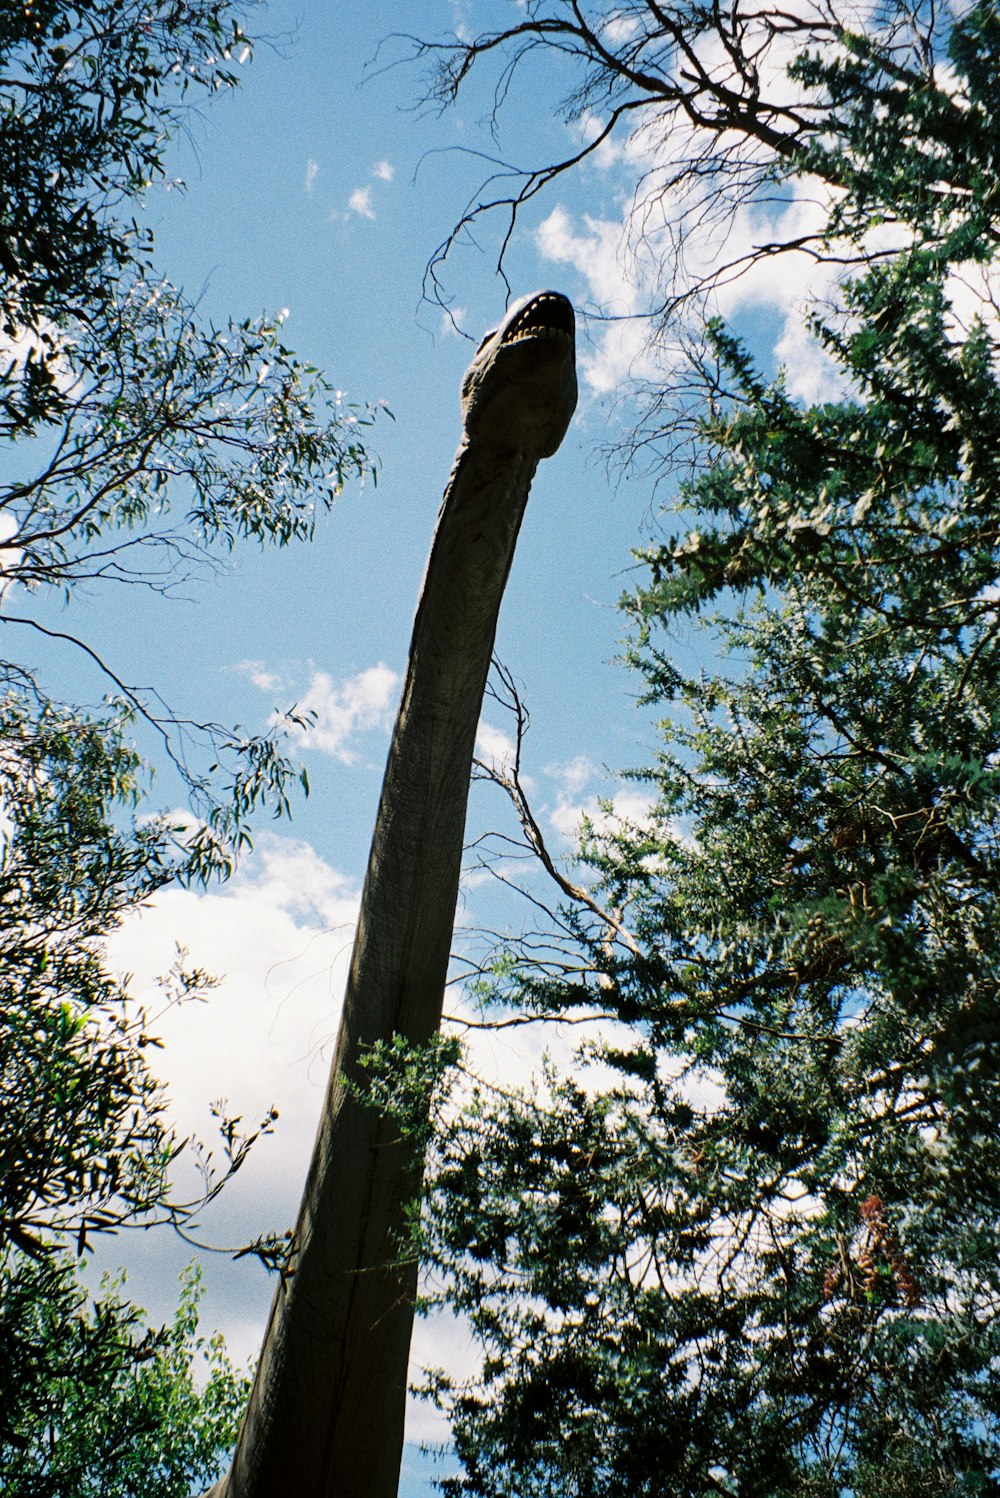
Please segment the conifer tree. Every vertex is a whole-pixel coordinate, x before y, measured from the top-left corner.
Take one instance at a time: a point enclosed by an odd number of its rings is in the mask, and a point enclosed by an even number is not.
[[[530,1016],[598,1014],[614,1023],[571,1076],[550,1072],[533,1092],[466,1090],[462,1111],[443,1117],[428,1182],[423,1241],[439,1298],[468,1318],[483,1351],[478,1375],[465,1385],[433,1374],[427,1389],[449,1412],[464,1475],[443,1485],[451,1494],[698,1495],[938,1495],[1000,1492],[1000,982],[996,937],[1000,880],[1000,490],[995,437],[1000,416],[1000,339],[994,295],[1000,228],[1000,17],[986,0],[953,21],[947,70],[839,26],[793,68],[828,108],[821,127],[798,133],[791,170],[815,169],[841,189],[826,235],[855,253],[835,303],[812,317],[840,393],[808,407],[717,321],[708,330],[697,462],[679,492],[674,535],[641,553],[642,578],[626,600],[632,662],[663,719],[656,761],[634,773],[651,793],[648,818],[586,828],[579,856],[591,882],[580,900],[564,878],[560,928],[505,949],[494,966],[486,998]],[[716,647],[715,663],[696,676],[677,668],[670,635],[695,624]],[[892,219],[897,248],[871,252],[870,225]],[[527,829],[529,807],[507,773]]]

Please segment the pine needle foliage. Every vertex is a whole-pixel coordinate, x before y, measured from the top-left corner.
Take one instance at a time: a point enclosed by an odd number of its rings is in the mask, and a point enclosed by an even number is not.
[[[532,1092],[473,1087],[441,1126],[428,1180],[424,1230],[431,1299],[465,1314],[483,1351],[478,1375],[466,1383],[431,1373],[427,1392],[448,1410],[464,1476],[442,1483],[454,1495],[823,1495],[1000,1494],[1000,595],[1000,488],[995,442],[1000,412],[1000,343],[994,289],[1000,228],[996,140],[1000,35],[995,5],[978,3],[954,23],[948,79],[930,69],[919,92],[872,40],[856,36],[797,65],[832,106],[808,160],[843,188],[830,236],[854,241],[860,267],[813,326],[841,394],[806,407],[723,324],[712,324],[699,462],[683,487],[673,535],[642,553],[642,579],[623,604],[631,622],[630,657],[662,719],[657,760],[637,773],[652,799],[647,819],[587,831],[580,852],[611,925],[584,908],[563,912],[579,957],[572,977],[537,964],[537,943],[509,949],[493,975],[492,999],[531,1015],[602,1013],[615,1023],[569,1077],[550,1070]],[[694,627],[719,651],[700,675],[678,669],[670,639]],[[897,249],[866,255],[864,236],[880,217],[903,229]],[[973,315],[959,296],[980,272]]]

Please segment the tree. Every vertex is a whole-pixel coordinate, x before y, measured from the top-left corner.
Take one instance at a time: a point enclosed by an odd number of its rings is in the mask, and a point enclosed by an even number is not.
[[[121,1296],[121,1283],[104,1283],[101,1296],[93,1301],[76,1279],[73,1259],[66,1254],[35,1261],[15,1251],[5,1255],[0,1276],[0,1319],[6,1356],[1,1374],[3,1421],[0,1431],[0,1482],[4,1491],[30,1498],[80,1498],[97,1492],[112,1498],[128,1498],[139,1488],[157,1498],[187,1498],[195,1486],[210,1481],[234,1440],[249,1380],[232,1368],[219,1335],[207,1340],[198,1336],[200,1280],[193,1268],[183,1276],[181,1298],[171,1326],[157,1329],[145,1325],[143,1313]]]
[[[197,0],[193,3],[142,5],[137,0],[81,5],[61,0],[36,0],[8,8],[0,23],[0,138],[3,148],[0,313],[6,338],[26,345],[23,378],[5,381],[6,413],[16,426],[44,417],[61,401],[60,350],[54,331],[72,317],[89,327],[118,275],[144,273],[149,267],[153,239],[125,214],[163,172],[166,143],[183,121],[194,91],[232,87],[252,47],[239,18],[257,7],[254,0],[236,7],[228,0]]]
[[[176,1189],[171,1168],[181,1151],[200,1148],[175,1136],[165,1094],[152,1069],[153,1024],[109,967],[104,943],[121,921],[171,881],[225,876],[249,841],[251,816],[262,807],[282,815],[303,772],[283,754],[278,734],[179,719],[151,690],[132,687],[76,633],[52,629],[31,598],[54,588],[70,603],[81,582],[141,586],[166,594],[243,540],[283,545],[311,536],[318,507],[329,506],[347,478],[372,471],[359,433],[373,413],[344,409],[323,376],[282,344],[280,316],[211,327],[154,266],[152,237],[140,224],[144,194],[164,172],[167,147],[195,100],[233,86],[251,46],[241,26],[255,3],[31,0],[0,17],[0,436],[7,457],[0,486],[0,623],[20,642],[0,662],[0,988],[0,1347],[3,1487],[23,1493],[132,1492],[138,1477],[166,1495],[210,1479],[230,1443],[241,1390],[218,1351],[205,1395],[194,1397],[187,1368],[196,1352],[194,1302],[187,1292],[173,1333],[149,1333],[116,1288],[89,1306],[66,1255],[84,1253],[93,1234],[167,1222],[181,1231],[241,1164],[255,1136],[218,1110],[226,1157],[218,1168],[202,1150],[203,1189],[190,1201]],[[54,637],[98,662],[109,685],[101,708],[56,703],[27,657],[33,633]],[[153,726],[190,796],[181,817],[150,812],[147,773],[133,743],[138,718]],[[164,983],[164,1005],[203,994],[213,981],[180,957]],[[249,1248],[271,1263],[278,1245],[262,1240]],[[179,1444],[152,1460],[157,1441]]]
[[[256,6],[213,0],[143,6],[137,0],[84,6],[48,0],[21,8],[0,24],[0,122],[5,133],[0,303],[7,354],[0,373],[0,439],[10,443],[8,473],[21,473],[0,483],[0,553],[4,560],[4,626],[59,635],[15,602],[34,590],[56,588],[69,597],[82,581],[146,586],[166,594],[242,539],[282,545],[311,537],[318,506],[329,507],[349,475],[362,476],[371,468],[359,435],[373,412],[342,409],[339,393],[281,342],[280,317],[203,327],[190,303],[154,268],[152,237],[135,222],[145,193],[164,170],[166,143],[183,122],[192,91],[231,88],[250,49],[240,18]],[[277,753],[277,740],[214,724],[180,725],[152,692],[139,693],[117,678],[108,664],[109,684],[162,733],[204,826],[191,845],[190,870],[198,875],[227,868],[246,835],[246,816],[265,798],[282,810],[299,771]],[[12,689],[21,690],[29,676],[23,666],[8,669]],[[205,771],[198,768],[198,741],[207,749]],[[60,634],[92,655],[84,640]]]
[[[208,1167],[204,1192],[195,1203],[175,1198],[169,1167],[185,1145],[170,1126],[167,1101],[148,1061],[156,1042],[155,1019],[130,998],[127,987],[108,965],[104,944],[110,932],[189,864],[189,851],[172,820],[141,811],[141,762],[128,742],[129,714],[91,720],[46,702],[29,714],[23,701],[7,699],[0,712],[0,799],[5,821],[0,877],[4,922],[0,984],[3,996],[0,1040],[0,1246],[41,1255],[54,1235],[71,1235],[82,1254],[92,1233],[166,1220],[181,1228],[242,1162],[250,1141],[230,1128],[227,1164],[221,1178]],[[181,954],[172,973],[164,976],[163,1007],[204,995],[214,981],[201,970],[186,967]]]
[[[822,133],[795,144],[799,162],[841,186],[824,233],[846,243],[856,270],[811,326],[838,373],[840,394],[806,408],[721,323],[712,324],[703,360],[699,459],[679,493],[679,533],[643,552],[644,577],[627,600],[634,663],[664,720],[657,762],[637,773],[652,793],[648,819],[586,827],[580,855],[591,882],[578,898],[563,875],[557,923],[500,952],[484,995],[523,1017],[601,1017],[615,1026],[583,1050],[613,1077],[549,1074],[528,1094],[469,1085],[460,1114],[442,1114],[422,1231],[435,1296],[466,1315],[484,1351],[478,1375],[466,1384],[432,1373],[427,1389],[448,1411],[465,1476],[443,1485],[451,1493],[698,1494],[951,1494],[1000,1492],[997,959],[1000,576],[994,431],[1000,398],[995,270],[1000,226],[995,148],[1000,16],[981,2],[953,21],[945,76],[931,54],[903,69],[892,38],[831,33],[832,47],[802,54],[792,72],[830,105]],[[695,619],[722,650],[712,669],[687,677],[671,658],[669,628]],[[584,7],[530,6],[520,38],[564,37],[543,19]],[[517,768],[502,773],[536,853],[540,837]],[[870,224],[893,219],[897,248],[870,253]],[[619,17],[669,13],[653,4],[617,7]],[[635,34],[630,69],[645,80]]]

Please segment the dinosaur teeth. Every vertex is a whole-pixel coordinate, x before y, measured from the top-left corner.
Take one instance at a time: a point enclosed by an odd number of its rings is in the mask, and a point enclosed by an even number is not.
[[[506,326],[501,325],[500,344],[505,347],[524,340],[553,341],[571,352],[574,345],[575,320],[572,306],[566,297],[557,292],[542,292],[524,300],[511,312]],[[487,347],[488,338],[481,347]]]
[[[564,330],[552,327],[539,327],[535,326],[509,333],[503,341],[506,346],[516,342],[532,339],[539,339],[572,342],[572,335]]]

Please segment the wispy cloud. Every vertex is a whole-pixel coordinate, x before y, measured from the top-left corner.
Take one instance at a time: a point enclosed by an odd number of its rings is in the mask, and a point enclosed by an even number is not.
[[[595,395],[606,395],[635,372],[645,373],[643,365],[647,335],[646,323],[635,317],[640,305],[639,286],[625,273],[625,227],[621,221],[585,217],[578,225],[560,205],[540,224],[535,241],[543,258],[575,269],[585,281],[590,299],[607,315],[621,320],[604,325],[593,348],[580,350],[579,363],[583,379]]]
[[[556,781],[563,795],[576,795],[591,781],[601,773],[599,767],[586,755],[578,755],[564,764],[552,764],[546,768],[546,774]]]
[[[311,718],[311,725],[305,726],[276,713],[272,721],[284,724],[291,738],[302,748],[329,754],[347,764],[356,762],[358,752],[353,741],[360,733],[389,728],[400,677],[384,663],[379,663],[337,684],[328,672],[313,670],[306,693],[296,703],[297,714]]]
[[[304,188],[307,193],[311,193],[320,170],[319,163],[314,159],[310,158],[307,163],[304,181]]]
[[[463,324],[467,315],[467,307],[456,305],[445,308],[441,313],[439,325],[440,336],[460,339],[464,336],[462,330]]]
[[[475,750],[477,757],[489,767],[501,773],[513,763],[516,753],[516,746],[508,734],[484,721],[480,721],[475,742]]]
[[[241,675],[245,676],[258,689],[265,692],[281,691],[285,689],[285,681],[283,677],[274,672],[267,670],[264,662],[259,660],[246,659],[237,663],[232,669]]]
[[[620,783],[609,785],[607,772],[585,755],[578,755],[566,762],[546,766],[545,774],[556,786],[556,803],[547,809],[548,823],[568,844],[575,845],[578,841],[582,824],[585,818],[599,835],[610,833],[624,824],[644,826],[649,824],[652,804],[649,794]]]
[[[350,217],[350,212],[373,221],[377,216],[373,200],[374,189],[369,185],[355,187],[348,199],[348,213],[343,217]],[[387,159],[383,158],[376,162],[370,169],[370,175],[380,184],[391,183],[395,175],[395,168]],[[338,213],[333,217],[342,217]]]

